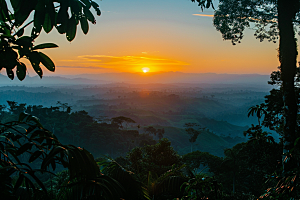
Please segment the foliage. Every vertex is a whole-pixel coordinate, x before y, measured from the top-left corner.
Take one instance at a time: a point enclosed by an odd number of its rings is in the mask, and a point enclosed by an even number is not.
[[[196,143],[196,141],[198,137],[201,133],[203,130],[204,132],[206,128],[201,128],[201,127],[196,130],[194,127],[199,127],[199,124],[193,123],[185,123],[185,125],[184,125],[186,133],[190,135],[189,141],[191,144],[191,153],[193,150],[192,146],[195,141]]]
[[[123,129],[115,124],[101,123],[95,120],[85,111],[68,112],[68,109],[64,109],[57,106],[48,108],[43,106],[20,104],[16,102],[13,102],[13,108],[9,104],[7,109],[11,112],[2,111],[0,118],[2,122],[16,120],[18,115],[23,111],[27,113],[38,117],[47,130],[51,130],[62,143],[71,143],[76,146],[80,146],[85,148],[96,156],[108,154],[112,157],[116,157],[121,155],[125,155],[126,152],[137,146],[144,146],[144,144],[154,144],[156,143],[150,135],[143,134],[139,134],[137,130]]]
[[[124,189],[124,194],[123,192],[122,198],[127,199],[133,199],[131,200],[138,199],[136,200],[143,199],[150,199],[145,187],[143,185],[137,178],[136,176],[137,175],[132,172],[127,170],[118,163],[115,161],[109,158],[100,158],[102,159],[97,159],[100,166],[104,167],[102,170],[102,172],[108,175],[118,181]]]
[[[212,177],[207,177],[206,175],[202,174],[197,174],[189,179],[189,180],[182,185],[182,189],[184,185],[185,186],[184,191],[185,191],[185,195],[182,199],[182,200],[189,199],[193,199],[197,200],[204,199],[220,199],[222,196],[221,189],[221,185]]]
[[[171,142],[168,139],[164,138],[154,145],[149,145],[142,147],[137,147],[133,149],[127,154],[126,159],[128,162],[127,168],[131,171],[138,174],[141,178],[147,176],[150,171],[156,174],[159,176],[171,169],[173,165],[181,165],[180,156],[174,150],[171,146]]]
[[[100,171],[92,155],[84,149],[70,145],[62,145],[53,134],[43,127],[36,117],[24,113],[20,115],[19,120],[1,124],[0,141],[0,151],[1,155],[0,166],[0,175],[2,178],[0,182],[1,188],[1,196],[7,199],[13,198],[17,199],[17,192],[21,185],[25,186],[30,195],[39,195],[40,189],[47,195],[47,190],[43,182],[36,175],[37,172],[46,173],[52,173],[56,168],[59,163],[69,170],[68,186],[77,187],[73,192],[77,192],[76,198],[74,197],[71,199],[81,199],[85,197],[94,196],[101,197],[107,199],[111,199],[112,195],[117,195],[118,188],[112,179],[100,173]],[[12,182],[12,176],[18,176],[14,185]]]
[[[149,135],[151,135],[149,134],[156,136],[156,134],[159,140],[162,139],[165,132],[164,128],[160,129],[157,129],[152,126],[149,126],[144,128],[144,132]]]
[[[209,154],[208,152],[195,151],[184,155],[183,155],[182,159],[183,163],[185,163],[188,169],[194,172],[194,173],[198,172],[198,168],[199,170],[202,164],[203,167],[208,167],[209,171],[210,172],[214,174],[215,173],[217,173],[221,171],[220,167],[223,161],[223,158]]]
[[[136,123],[135,121],[130,118],[122,116],[118,116],[120,117],[115,117],[111,119],[111,122],[114,126],[115,124],[118,128],[122,128],[123,130],[124,126],[123,124],[125,124],[125,128],[127,129],[128,124],[132,123]]]
[[[277,6],[275,2],[271,0],[265,1],[260,0],[256,1],[239,0],[237,1],[221,0],[218,9],[215,13],[214,18],[214,24],[217,30],[221,32],[224,40],[231,40],[232,44],[240,43],[244,36],[243,32],[246,28],[250,28],[251,24],[254,24],[252,28],[256,30],[254,36],[261,41],[265,39],[275,42],[278,38],[279,34],[277,24]]]
[[[158,175],[155,171],[157,171],[157,168],[147,167],[147,163],[140,167],[139,172],[132,171],[126,170],[132,168],[129,160],[127,155],[127,159],[121,158],[117,158],[115,162],[114,160],[102,158],[97,159],[100,165],[105,166],[102,170],[103,173],[107,174],[118,181],[122,185],[125,190],[123,197],[125,199],[151,199],[170,199],[177,198],[183,195],[179,188],[183,184],[186,179],[182,172],[182,170],[186,165],[176,166],[175,164],[171,165],[168,169],[162,168],[161,174]],[[134,148],[129,154],[135,150]],[[144,164],[141,161],[140,164]],[[122,163],[122,167],[119,163]],[[116,161],[120,161],[118,163]]]
[[[198,7],[199,5],[202,10],[205,8],[209,8],[210,7],[214,8],[213,3],[213,1],[211,0],[190,0],[193,2],[198,2]]]
[[[16,74],[19,80],[24,80],[27,71],[26,66],[21,60],[23,58],[28,59],[36,73],[42,78],[43,74],[40,63],[42,64],[50,71],[55,72],[55,66],[52,60],[46,55],[38,50],[49,48],[54,48],[59,47],[55,44],[51,43],[46,43],[34,45],[34,41],[41,33],[42,29],[47,33],[51,32],[54,26],[60,34],[66,34],[67,40],[71,42],[75,37],[77,26],[80,21],[81,28],[84,34],[87,34],[89,30],[89,26],[88,21],[94,24],[97,22],[90,10],[92,6],[98,15],[100,15],[99,5],[91,0],[53,1],[55,0],[11,0],[10,2],[14,11],[9,10],[5,0],[0,0],[0,7],[0,69],[5,68],[8,76],[10,79],[14,79],[14,73],[13,71],[16,67]],[[32,30],[30,36],[23,36],[25,29],[29,29],[29,24],[33,24]],[[34,12],[33,20],[29,20],[27,19],[32,12]]]

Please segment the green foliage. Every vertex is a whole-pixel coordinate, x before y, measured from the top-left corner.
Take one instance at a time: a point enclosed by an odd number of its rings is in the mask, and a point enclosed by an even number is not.
[[[188,181],[183,184],[181,188],[183,189],[184,188],[185,195],[182,199],[182,200],[189,199],[213,199],[217,200],[218,199],[222,199],[221,186],[213,177],[208,177],[204,174],[197,174],[189,179]]]
[[[177,198],[182,196],[182,192],[180,191],[180,187],[186,179],[182,172],[182,171],[185,166],[180,163],[175,163],[171,160],[165,161],[170,163],[162,165],[161,163],[151,163],[154,162],[159,162],[160,159],[156,156],[156,152],[153,154],[153,149],[149,150],[150,145],[142,148],[136,148],[129,152],[126,159],[120,157],[116,159],[116,161],[109,159],[102,158],[98,159],[101,166],[105,166],[102,170],[103,173],[107,174],[118,181],[126,191],[122,197],[125,199],[170,199]],[[165,138],[155,145],[151,145],[152,148],[157,149],[165,143],[169,143]],[[168,155],[164,155],[166,160]],[[146,150],[148,154],[146,156]],[[161,174],[157,174],[158,171]]]
[[[246,28],[250,28],[251,23],[254,24],[251,28],[256,30],[254,36],[261,41],[265,39],[275,42],[278,38],[279,34],[277,24],[277,2],[270,0],[267,1],[263,0],[255,1],[241,0],[235,1],[225,0],[221,0],[217,9],[214,15],[214,25],[218,31],[220,31],[224,40],[231,40],[232,44],[240,43],[244,36],[243,32]]]
[[[156,136],[157,134],[158,139],[162,139],[164,135],[165,131],[165,130],[164,128],[158,129],[157,129],[152,126],[149,126],[144,128],[144,132],[149,135],[151,135],[149,134]]]
[[[111,123],[119,128],[123,128],[122,129],[124,128],[124,123],[125,125],[126,130],[128,125],[128,124],[132,123],[136,123],[135,121],[130,118],[122,116],[118,116],[120,117],[115,117],[111,119]]]
[[[183,163],[185,163],[188,169],[196,173],[197,171],[201,166],[208,167],[210,173],[216,174],[223,170],[220,168],[223,161],[223,158],[209,154],[208,152],[195,151],[184,155],[183,155],[182,159]]]
[[[171,147],[171,143],[168,139],[164,138],[154,145],[149,145],[142,147],[137,147],[132,150],[127,154],[126,159],[128,160],[129,164],[125,167],[129,169],[129,170],[139,174],[140,177],[145,177],[148,175],[149,171],[153,172],[159,176],[171,169],[173,165],[180,165],[181,163],[180,158],[176,151]]]
[[[199,127],[199,124],[193,123],[185,123],[185,129],[186,133],[190,135],[189,141],[191,144],[191,153],[193,150],[192,146],[195,141],[196,143],[196,141],[198,137],[201,133],[203,130],[204,132],[206,128],[202,128],[194,129],[194,127]]]
[[[26,73],[26,65],[20,60],[23,58],[28,59],[36,73],[42,78],[43,76],[43,72],[41,68],[41,64],[46,67],[49,71],[54,72],[55,70],[55,66],[52,60],[45,54],[36,50],[51,48],[59,47],[55,44],[51,43],[46,43],[35,45],[33,44],[35,39],[40,35],[42,29],[47,33],[51,32],[55,26],[60,34],[66,34],[67,40],[71,42],[75,37],[77,26],[80,20],[81,27],[84,34],[87,34],[89,29],[88,21],[94,24],[96,23],[95,17],[90,10],[92,6],[99,17],[101,13],[98,4],[91,0],[54,1],[50,0],[10,0],[13,10],[11,11],[8,9],[6,1],[2,0],[0,2],[0,70],[4,68],[6,69],[7,75],[10,79],[14,79],[14,74],[13,69],[17,67],[16,74],[19,80],[24,80]],[[26,30],[30,24],[34,24],[30,36],[23,36],[25,28]],[[34,12],[33,20],[28,20],[29,15]]]
[[[56,168],[59,163],[68,169],[69,175],[66,187],[71,187],[73,196],[71,199],[80,199],[92,196],[99,198],[110,199],[114,198],[119,194],[120,188],[114,180],[100,173],[99,167],[94,160],[93,155],[84,149],[70,145],[62,145],[55,136],[41,125],[37,118],[24,113],[19,116],[19,121],[14,121],[2,124],[0,124],[0,176],[2,177],[0,182],[1,190],[1,197],[8,199],[18,199],[17,192],[22,184],[25,186],[30,196],[40,195],[41,191],[47,196],[47,190],[44,184],[37,175],[37,173],[52,173]],[[15,184],[12,184],[12,178],[13,174],[17,176]]]
[[[19,104],[14,101],[8,101],[8,110],[11,112],[6,112],[2,110],[0,118],[3,122],[7,121],[16,120],[21,112],[25,112],[38,117],[47,130],[51,130],[62,143],[71,143],[74,145],[83,147],[97,156],[108,154],[112,157],[115,157],[123,155],[128,151],[137,146],[143,146],[146,144],[155,144],[156,142],[151,136],[144,134],[139,134],[137,130],[122,129],[114,124],[100,123],[96,121],[85,111],[81,111],[71,112],[71,107],[66,103],[58,102],[56,107],[47,108],[42,106]]]
[[[209,8],[212,7],[214,10],[213,1],[211,0],[190,0],[193,2],[198,2],[198,7],[199,5],[202,10],[205,8]]]
[[[137,200],[144,199],[150,199],[148,193],[142,183],[137,179],[137,175],[132,172],[127,170],[115,161],[111,160],[113,159],[101,158],[103,159],[96,159],[101,161],[99,162],[98,162],[100,166],[104,167],[102,170],[103,173],[108,175],[114,179],[117,180],[124,190],[122,196],[122,198],[127,199]]]

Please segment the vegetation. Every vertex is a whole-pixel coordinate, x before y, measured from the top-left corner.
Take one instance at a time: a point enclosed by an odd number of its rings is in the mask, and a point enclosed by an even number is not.
[[[56,1],[36,0],[10,0],[13,10],[9,10],[5,0],[1,0],[0,3],[1,10],[0,15],[0,69],[6,68],[7,75],[10,79],[14,79],[14,74],[13,69],[17,68],[16,73],[19,80],[24,80],[26,73],[26,65],[20,60],[23,58],[29,60],[33,68],[41,79],[43,76],[43,72],[40,64],[42,64],[50,71],[55,72],[55,66],[52,60],[46,55],[38,50],[49,48],[54,48],[59,47],[53,43],[46,43],[34,45],[34,41],[40,34],[43,29],[48,34],[55,27],[60,34],[66,34],[67,40],[71,42],[75,37],[78,23],[80,22],[81,28],[84,34],[87,34],[89,30],[89,25],[88,21],[94,24],[96,23],[95,17],[90,10],[91,6],[96,11],[97,15],[100,15],[99,5],[93,1],[89,0]],[[23,36],[26,28],[27,30],[30,24],[33,24],[30,36]],[[34,12],[34,17],[32,21],[27,19],[32,12]]]

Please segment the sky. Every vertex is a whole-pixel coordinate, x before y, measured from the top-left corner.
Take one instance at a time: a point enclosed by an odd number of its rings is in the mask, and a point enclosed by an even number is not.
[[[68,42],[65,35],[60,35],[55,29],[48,34],[42,33],[35,43],[54,42],[60,47],[43,51],[52,58],[56,65],[56,70],[54,74],[44,68],[45,75],[67,75],[94,73],[129,72],[136,73],[145,70],[150,72],[171,71],[178,71],[186,73],[214,73],[247,74],[251,73],[268,74],[277,69],[279,64],[277,54],[278,43],[261,42],[255,39],[253,30],[247,30],[241,44],[233,46],[230,41],[224,41],[213,25],[212,18],[214,11],[211,9],[202,11],[196,4],[188,0],[96,0],[103,15],[96,17],[97,25],[90,24],[89,34],[84,35],[78,26],[76,38],[72,42]]]

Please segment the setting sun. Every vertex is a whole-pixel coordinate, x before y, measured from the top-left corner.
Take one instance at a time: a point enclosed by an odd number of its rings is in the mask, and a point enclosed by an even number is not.
[[[141,69],[143,70],[142,71],[145,73],[149,72],[150,68],[146,67],[145,67]]]

